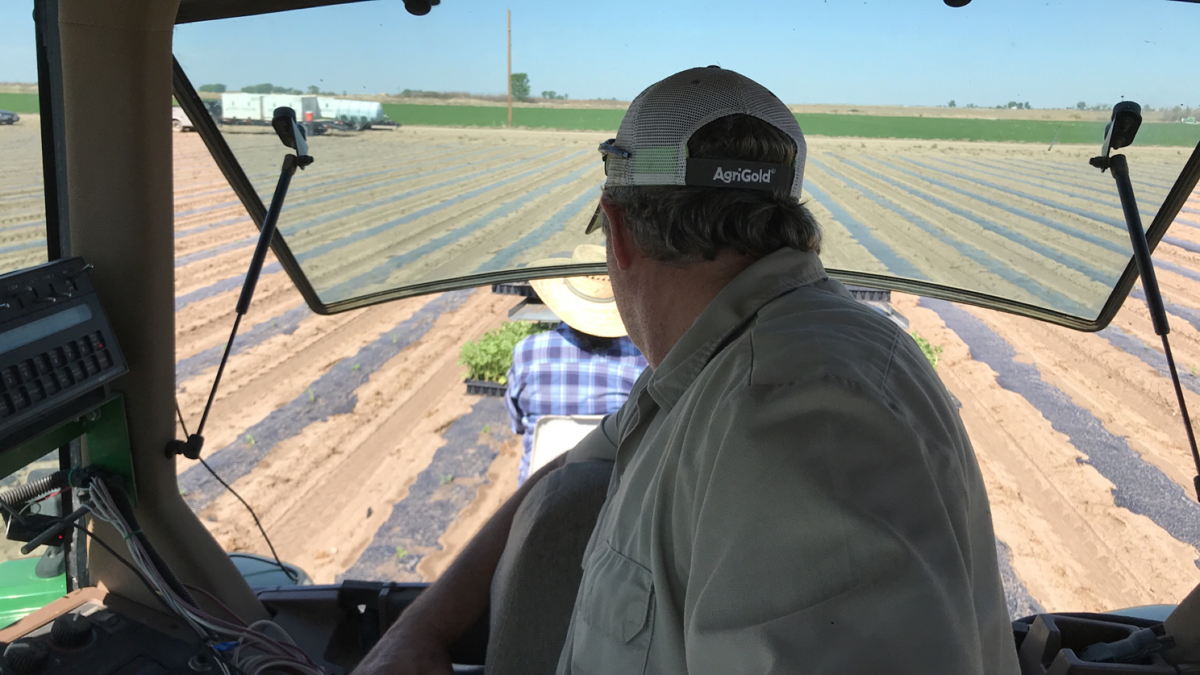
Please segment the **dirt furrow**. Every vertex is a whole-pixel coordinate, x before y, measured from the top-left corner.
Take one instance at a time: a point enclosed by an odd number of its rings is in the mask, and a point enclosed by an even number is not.
[[[1190,589],[1194,581],[1196,549],[1171,537],[1147,518],[1113,504],[1111,483],[1090,466],[1068,437],[1054,428],[1041,411],[1020,395],[997,386],[995,371],[972,358],[971,348],[932,311],[908,297],[894,296],[897,307],[909,318],[915,331],[944,348],[938,373],[963,405],[961,412],[971,436],[987,482],[998,537],[1011,547],[1013,567],[1034,596],[1050,611],[1068,608],[1098,611],[1154,602],[1175,602]],[[1005,334],[1023,320],[983,311],[972,312]],[[1047,373],[1047,358],[1034,362],[1040,372]]]
[[[387,505],[404,497],[407,485],[441,443],[439,431],[468,408],[462,389],[456,345],[499,323],[514,300],[479,290],[460,308],[441,316],[425,336],[389,361],[355,391],[358,402],[352,412],[328,418],[272,449],[254,471],[235,485],[240,492],[258,496],[267,506],[260,516],[272,528],[278,548],[307,569],[329,580],[349,565],[369,542],[374,530],[387,515]],[[223,495],[203,514],[219,523],[218,530],[244,518],[238,515],[241,505]],[[302,373],[292,377],[298,384],[308,381]],[[284,390],[288,381],[275,380]]]

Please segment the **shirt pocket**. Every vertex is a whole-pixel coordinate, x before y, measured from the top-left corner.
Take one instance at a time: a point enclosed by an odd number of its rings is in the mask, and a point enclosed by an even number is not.
[[[585,572],[583,592],[580,597],[576,618],[579,623],[573,637],[572,659],[573,671],[636,674],[644,673],[653,633],[654,592],[651,571],[605,544],[590,561],[589,568]]]

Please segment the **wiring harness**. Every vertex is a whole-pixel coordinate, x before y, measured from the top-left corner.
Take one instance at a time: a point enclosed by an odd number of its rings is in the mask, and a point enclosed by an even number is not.
[[[123,492],[111,490],[109,484],[97,474],[85,483],[87,494],[85,504],[94,516],[110,524],[127,543],[133,568],[164,605],[184,620],[214,652],[217,663],[225,675],[265,675],[269,673],[294,673],[302,675],[324,675],[325,671],[300,649],[282,627],[268,620],[260,620],[247,625],[214,597],[208,596],[228,614],[228,619],[217,617],[199,608],[186,586],[182,585],[152,548],[139,528]]]

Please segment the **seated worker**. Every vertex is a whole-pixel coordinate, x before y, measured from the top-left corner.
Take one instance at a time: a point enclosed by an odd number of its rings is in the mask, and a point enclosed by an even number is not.
[[[621,410],[580,444],[612,451],[612,477],[582,562],[583,568],[557,673],[1016,673],[1018,667],[998,566],[988,500],[973,450],[950,397],[914,341],[892,322],[853,300],[842,285],[828,277],[818,257],[821,234],[810,212],[800,202],[807,145],[791,111],[764,87],[732,71],[711,67],[685,70],[650,86],[631,103],[615,139],[600,145],[607,178],[596,220],[606,236],[608,269],[623,324],[650,364]],[[360,666],[359,672],[449,672],[446,647],[487,611],[492,580],[514,525],[514,512],[571,466],[573,451],[535,473],[478,533],[443,576],[402,614]]]
[[[606,275],[585,276],[531,280],[531,284],[543,302],[563,322],[554,330],[526,337],[514,347],[511,367],[508,373],[506,401],[514,432],[525,434],[517,484],[523,483],[529,475],[534,431],[537,420],[545,415],[607,415],[619,409],[624,403],[632,386],[648,363],[627,336],[613,298],[611,285]],[[533,265],[605,262],[604,247],[581,244],[570,258],[541,260]]]

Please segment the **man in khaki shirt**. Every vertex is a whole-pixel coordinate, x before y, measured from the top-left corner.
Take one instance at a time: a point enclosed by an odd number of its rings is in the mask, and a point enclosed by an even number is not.
[[[1015,672],[1015,649],[999,578],[986,496],[970,446],[946,393],[912,339],[874,311],[854,301],[838,282],[827,279],[815,254],[785,248],[756,261],[722,289],[649,376],[642,377],[616,422],[616,476],[585,558],[585,572],[559,672],[664,673],[942,672],[947,673]]]
[[[794,117],[767,89],[733,72],[713,67],[684,71],[651,86],[632,102],[616,138],[601,145],[608,178],[596,221],[606,233],[609,271],[623,321],[650,364],[620,412],[587,440],[592,453],[611,451],[616,462],[602,510],[583,558],[583,572],[558,673],[997,673],[1018,671],[997,564],[987,498],[971,447],[948,395],[913,341],[884,317],[853,301],[841,285],[827,278],[817,257],[820,230],[800,203],[805,144]],[[516,506],[510,503],[493,519],[424,600],[408,611],[364,663],[366,672],[390,662],[390,672],[446,672],[441,648],[487,605],[465,581],[493,571]],[[518,504],[545,474],[539,473],[513,499]],[[450,601],[458,608],[452,616],[434,607]]]

